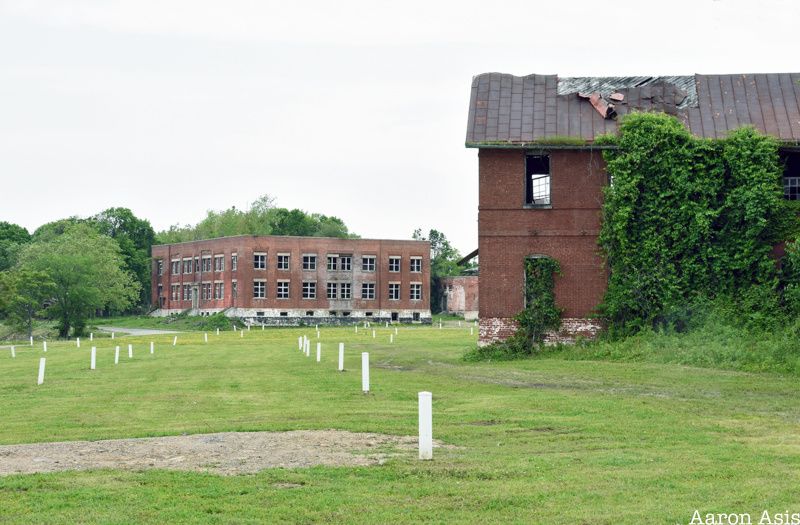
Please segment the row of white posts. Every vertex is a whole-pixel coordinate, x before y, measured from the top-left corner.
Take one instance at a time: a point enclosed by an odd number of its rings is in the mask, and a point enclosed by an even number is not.
[[[418,392],[419,430],[418,442],[419,446],[419,460],[432,460],[433,449],[432,440],[432,392]],[[369,352],[361,352],[362,390],[365,394],[369,393],[370,385]],[[298,337],[298,348],[306,357],[310,357],[310,341],[306,335]],[[344,371],[344,343],[340,341],[338,349],[338,371]],[[316,343],[316,361],[321,362],[321,342]],[[390,342],[393,342],[393,334],[390,334]],[[376,333],[373,329],[373,338]]]
[[[44,381],[45,368],[46,364],[46,358],[40,358],[38,377],[37,380],[37,385],[42,385]],[[91,348],[90,361],[90,370],[96,370],[96,359],[97,349],[93,345]],[[115,346],[115,352],[114,363],[115,365],[119,363],[119,358],[120,346]],[[128,343],[128,357],[133,358],[133,345]],[[11,345],[11,357],[14,358],[16,357],[15,347]],[[150,341],[150,354],[154,354],[154,342]],[[47,352],[46,340],[43,346],[43,350]],[[177,341],[177,335],[173,342],[173,347]]]

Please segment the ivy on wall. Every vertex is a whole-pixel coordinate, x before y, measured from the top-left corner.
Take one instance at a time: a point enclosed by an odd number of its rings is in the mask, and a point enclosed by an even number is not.
[[[723,296],[734,298],[762,312],[779,306],[779,272],[771,253],[775,244],[785,239],[793,224],[786,218],[793,215],[782,198],[781,175],[777,141],[750,128],[742,128],[717,141],[693,137],[677,119],[663,114],[633,113],[622,121],[618,135],[601,139],[618,147],[603,152],[611,182],[605,189],[602,225],[599,242],[610,272],[609,286],[600,309],[613,334],[624,335],[643,329],[676,322],[695,301]]]

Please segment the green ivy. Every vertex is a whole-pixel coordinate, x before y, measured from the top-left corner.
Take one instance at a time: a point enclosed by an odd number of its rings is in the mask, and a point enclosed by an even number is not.
[[[691,306],[707,298],[730,297],[744,307],[757,310],[762,317],[770,317],[778,306],[778,269],[771,255],[774,244],[786,238],[787,231],[797,226],[787,223],[787,207],[782,198],[778,142],[748,127],[733,131],[724,139],[712,140],[696,138],[676,119],[665,114],[635,113],[627,116],[621,123],[618,136],[604,139],[617,147],[603,151],[611,184],[605,189],[602,225],[599,242],[610,272],[609,286],[600,309],[613,335],[624,335],[649,327],[680,324],[691,314]]]

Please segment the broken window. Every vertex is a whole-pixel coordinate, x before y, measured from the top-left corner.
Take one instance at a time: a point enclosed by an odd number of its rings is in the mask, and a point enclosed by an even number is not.
[[[237,271],[238,263],[238,254],[235,253],[231,255],[231,270],[233,271]]]
[[[231,288],[232,298],[234,298],[234,299],[238,297],[238,285],[237,281],[233,280],[231,284]]]
[[[800,152],[783,152],[780,157],[784,164],[783,184],[784,196],[785,200],[800,200]]]
[[[163,260],[159,260],[161,259],[157,260],[157,275],[159,276],[163,275]]]
[[[525,166],[526,193],[525,202],[528,205],[548,205],[551,203],[550,198],[550,162],[549,155],[527,155]]]

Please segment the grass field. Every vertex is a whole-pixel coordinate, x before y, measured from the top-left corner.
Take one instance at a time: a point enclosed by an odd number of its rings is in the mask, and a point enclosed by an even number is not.
[[[142,523],[208,522],[212,523],[311,522],[367,523],[416,522],[588,524],[688,523],[693,512],[800,512],[800,387],[796,377],[694,368],[670,364],[575,361],[553,357],[505,363],[463,363],[460,356],[475,342],[468,329],[401,327],[395,344],[389,345],[389,330],[378,328],[378,338],[346,328],[322,328],[323,358],[320,364],[298,352],[297,337],[314,329],[273,329],[248,331],[243,338],[226,331],[205,345],[201,333],[180,334],[178,347],[171,347],[172,336],[118,338],[116,343],[134,343],[135,357],[114,367],[112,340],[98,340],[98,369],[90,372],[88,340],[77,350],[74,343],[52,342],[48,345],[45,385],[35,385],[41,345],[18,347],[15,360],[7,349],[0,349],[0,444],[64,440],[151,436],[239,430],[339,429],[414,436],[417,431],[417,391],[430,390],[434,397],[434,438],[455,447],[435,450],[434,461],[420,462],[410,455],[373,467],[323,467],[267,470],[255,475],[226,477],[202,473],[108,470],[0,477],[0,523]],[[359,364],[361,351],[371,352],[371,394],[361,394]],[[346,373],[336,372],[336,345],[341,340],[347,345]],[[156,355],[150,356],[145,343],[156,340]]]

